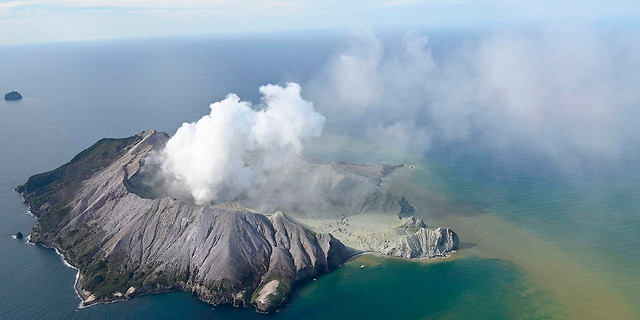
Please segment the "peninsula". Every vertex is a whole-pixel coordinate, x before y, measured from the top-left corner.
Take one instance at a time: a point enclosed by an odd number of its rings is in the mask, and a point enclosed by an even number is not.
[[[423,222],[410,216],[413,209],[404,198],[391,193],[382,187],[382,178],[396,167],[338,163],[327,164],[307,159],[296,158],[282,173],[283,177],[295,177],[304,183],[295,189],[315,200],[295,203],[272,203],[260,200],[235,201],[205,205],[197,205],[157,192],[146,177],[152,166],[145,164],[145,157],[156,148],[162,148],[170,137],[165,133],[149,130],[131,137],[120,139],[102,139],[77,155],[68,163],[52,171],[33,176],[23,185],[16,188],[38,219],[31,233],[30,242],[56,248],[69,264],[79,269],[75,288],[85,305],[127,299],[137,295],[181,290],[186,291],[211,304],[253,305],[260,312],[270,312],[279,309],[289,298],[293,287],[303,281],[335,269],[354,254],[365,251],[408,258],[429,258],[446,255],[458,247],[458,236],[448,228],[427,229]],[[367,217],[395,222],[379,230],[367,230]]]

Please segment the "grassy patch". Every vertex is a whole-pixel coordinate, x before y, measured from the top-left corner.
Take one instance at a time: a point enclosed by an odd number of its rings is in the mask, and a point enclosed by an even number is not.
[[[291,279],[284,279],[268,278],[256,289],[251,298],[251,303],[256,303],[259,297],[261,292],[265,286],[269,283],[274,280],[278,280],[279,283],[274,292],[268,296],[270,303],[266,306],[259,306],[260,309],[264,311],[269,312],[273,311],[277,309],[289,299],[291,292],[292,287],[292,283]]]

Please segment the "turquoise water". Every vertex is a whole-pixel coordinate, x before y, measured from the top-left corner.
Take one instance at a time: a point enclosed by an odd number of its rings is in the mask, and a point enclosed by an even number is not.
[[[298,298],[290,308],[283,311],[283,315],[304,315],[307,311],[311,319],[323,319],[329,317],[335,319],[443,319],[548,319],[559,313],[552,303],[553,297],[543,290],[538,289],[526,280],[526,276],[513,264],[495,259],[459,259],[454,261],[428,264],[422,263],[414,263],[395,259],[370,258],[358,260],[346,265],[342,270],[328,275],[319,281],[311,284],[302,290]],[[360,268],[361,263],[367,265],[365,269]]]
[[[262,315],[247,309],[224,306],[213,308],[185,293],[174,293],[141,297],[127,301],[77,310],[60,307],[45,315],[52,318],[93,319],[143,318],[166,319],[192,319],[196,318],[223,319],[239,318],[248,319],[365,319],[471,319],[550,319],[549,308],[554,308],[552,297],[542,290],[533,289],[530,283],[525,282],[522,272],[513,264],[493,259],[463,259],[451,262],[426,265],[422,263],[413,263],[378,258],[353,261],[340,270],[322,277],[299,290],[290,305],[275,315]],[[361,262],[369,265],[364,269],[360,268]],[[35,314],[32,310],[22,310],[28,314]],[[39,308],[34,300],[34,308]]]
[[[251,308],[212,307],[184,292],[140,297],[127,301],[76,310],[79,301],[72,289],[75,271],[65,266],[54,251],[10,238],[17,230],[27,234],[35,221],[13,188],[32,175],[59,166],[102,137],[125,137],[153,127],[171,133],[184,121],[191,121],[207,113],[209,103],[223,98],[229,91],[256,102],[258,86],[270,82],[303,81],[324,64],[327,58],[339,45],[335,39],[309,40],[301,38],[285,44],[282,39],[222,40],[200,38],[111,42],[0,48],[0,91],[19,90],[25,98],[17,102],[0,101],[0,284],[0,319],[126,319],[143,318],[166,319],[271,319],[327,318],[468,319],[529,319],[562,318],[565,314],[560,297],[534,277],[539,266],[525,265],[519,257],[488,258],[470,253],[483,245],[463,250],[458,258],[434,263],[420,263],[364,257],[299,289],[290,305],[276,315],[256,315]],[[495,150],[480,150],[465,146],[435,146],[426,159],[414,160],[421,166],[406,178],[425,191],[447,198],[444,202],[422,198],[418,213],[428,222],[444,221],[448,214],[462,222],[481,216],[496,217],[566,250],[569,261],[588,269],[592,278],[606,278],[612,290],[626,297],[630,305],[639,306],[640,234],[640,173],[630,154],[628,160],[607,166],[579,163],[571,171],[529,154],[504,155]],[[325,154],[327,160],[375,162],[392,159],[371,153]],[[462,242],[473,235],[461,233]]]

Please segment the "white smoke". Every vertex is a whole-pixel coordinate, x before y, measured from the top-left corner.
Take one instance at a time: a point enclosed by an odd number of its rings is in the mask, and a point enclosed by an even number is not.
[[[291,158],[301,153],[303,142],[321,135],[325,118],[314,109],[313,104],[301,98],[301,87],[295,83],[287,83],[286,87],[271,85],[262,86],[259,90],[263,97],[260,106],[252,106],[250,102],[242,101],[234,94],[229,94],[224,100],[211,104],[211,113],[192,123],[184,123],[152,161],[160,164],[166,186],[175,197],[177,192],[199,204],[232,200],[244,196],[253,191],[268,187],[269,174],[275,172]]]
[[[335,56],[309,84],[309,95],[323,114],[327,115],[330,130],[359,138],[399,154],[408,151],[426,152],[435,142],[470,141],[494,148],[525,148],[561,161],[570,157],[616,158],[627,149],[638,145],[640,135],[635,122],[640,116],[640,56],[638,34],[618,35],[587,29],[562,32],[556,30],[518,34],[489,35],[465,41],[434,54],[427,38],[415,33],[407,33],[398,46],[390,46],[369,32],[358,33],[345,51]],[[210,114],[193,123],[185,123],[152,161],[160,168],[167,192],[175,197],[201,204],[233,200],[281,197],[283,193],[293,193],[292,181],[274,176],[292,157],[300,155],[304,141],[321,135],[325,121],[312,104],[301,97],[299,84],[289,83],[285,88],[269,85],[259,88],[264,97],[260,106],[253,106],[232,94],[222,101],[212,104]]]
[[[638,35],[603,31],[584,27],[571,29],[552,29],[526,33],[490,34],[448,45],[435,55],[426,37],[415,33],[406,34],[399,45],[384,42],[370,32],[358,32],[344,51],[337,54],[309,84],[310,96],[329,119],[329,130],[336,130],[400,152],[404,149],[420,152],[427,151],[434,141],[463,141],[472,139],[493,148],[526,147],[556,159],[586,156],[613,160],[640,139],[634,123],[640,115],[640,63]]]

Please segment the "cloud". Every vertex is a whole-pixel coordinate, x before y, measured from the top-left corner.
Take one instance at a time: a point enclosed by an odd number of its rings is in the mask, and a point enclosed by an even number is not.
[[[18,7],[22,7],[32,5],[37,3],[33,1],[9,1],[7,2],[0,2],[0,14],[5,14],[7,13],[14,8]]]
[[[303,142],[321,135],[325,118],[314,109],[312,103],[301,98],[301,86],[289,82],[286,87],[267,85],[260,88],[260,92],[263,96],[261,105],[255,106],[233,94],[228,95],[226,99],[211,104],[211,113],[192,123],[184,123],[167,143],[165,148],[151,157],[150,163],[160,164],[165,189],[173,196],[200,204],[233,200],[269,188],[272,176],[293,157],[300,155]]]
[[[403,7],[426,6],[442,6],[466,4],[473,3],[473,2],[466,0],[432,0],[428,1],[420,0],[392,0],[390,1],[386,1],[382,3],[383,6],[392,7]]]
[[[266,33],[272,32],[326,29],[344,29],[368,27],[377,28],[396,28],[404,26],[453,30],[523,26],[584,21],[613,22],[617,24],[634,23],[640,11],[640,7],[634,1],[620,0],[605,3],[601,1],[589,0],[579,2],[565,0],[553,2],[543,1],[501,0],[473,1],[466,0],[400,1],[377,0],[373,1],[263,0],[192,0],[188,1],[168,0],[13,0],[6,2],[0,1],[0,29],[13,31],[0,34],[0,45],[8,44],[87,40],[176,35]]]
[[[291,0],[271,1],[239,0],[240,1],[217,0],[186,0],[182,1],[170,0],[138,0],[134,1],[118,0],[34,0],[32,1],[11,1],[13,7],[33,5],[34,4],[70,8],[149,8],[153,9],[162,8],[185,9],[221,8],[240,7],[263,7],[284,8],[297,7],[300,2]]]
[[[432,51],[427,38],[415,33],[407,33],[398,46],[384,45],[371,32],[361,32],[355,35],[344,51],[336,55],[309,84],[310,95],[320,110],[327,115],[330,130],[357,136],[381,147],[403,151],[427,152],[434,142],[476,141],[492,148],[524,147],[559,159],[570,157],[585,157],[601,159],[615,159],[640,139],[640,133],[634,129],[634,120],[640,116],[640,93],[637,89],[640,73],[638,35],[598,31],[591,28],[551,29],[525,34],[517,33],[488,35],[476,40],[465,41],[436,55]]]

